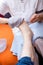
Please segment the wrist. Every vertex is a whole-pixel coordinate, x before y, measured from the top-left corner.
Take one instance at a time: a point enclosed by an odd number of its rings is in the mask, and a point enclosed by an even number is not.
[[[0,23],[3,24],[8,23],[8,19],[4,18],[0,18]]]
[[[40,13],[39,16],[39,20],[42,21],[43,21],[43,13]]]

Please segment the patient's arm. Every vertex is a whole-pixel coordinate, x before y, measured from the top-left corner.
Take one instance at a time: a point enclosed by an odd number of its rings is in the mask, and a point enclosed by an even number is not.
[[[27,22],[22,22],[24,23],[19,26],[19,27],[22,32],[24,39],[24,44],[22,52],[21,57],[27,56],[32,58],[33,56],[34,58],[33,53],[33,48],[31,40],[32,36],[32,33],[30,29],[26,23]],[[28,51],[29,51],[29,52],[28,53]],[[31,52],[30,53],[30,51],[31,51]]]
[[[21,59],[23,57],[27,57],[25,56],[30,57],[31,57],[31,59],[34,63],[34,65],[38,65],[38,57],[37,59],[35,51],[32,45],[32,41],[31,41],[33,33],[32,32],[25,21],[19,26],[19,28],[21,31],[23,35],[24,39],[24,43],[21,55]]]
[[[8,23],[8,18],[1,18],[0,16],[0,23],[4,24],[7,23]]]

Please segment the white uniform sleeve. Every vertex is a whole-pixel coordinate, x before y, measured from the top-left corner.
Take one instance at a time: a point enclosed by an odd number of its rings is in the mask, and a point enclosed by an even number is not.
[[[35,12],[37,7],[38,1],[39,0],[33,0],[35,1],[31,0],[29,0],[31,1],[27,3],[26,8],[25,14],[26,14],[24,19],[28,22],[30,22],[31,15],[32,16]]]
[[[12,27],[18,27],[22,22],[23,18],[19,15],[14,15],[16,16],[12,16],[12,17],[8,19],[8,24]]]
[[[8,23],[11,27],[18,26],[19,26],[23,19],[22,17],[21,19],[21,15],[17,14],[14,15],[16,16],[12,16],[12,17],[8,19]],[[0,14],[4,15],[8,12],[11,13],[10,8],[7,1],[6,0],[0,3]]]
[[[37,11],[43,10],[43,0],[39,0],[38,2]]]
[[[8,11],[9,13],[9,8],[6,1],[2,1],[1,3],[0,1],[0,14],[5,15]]]

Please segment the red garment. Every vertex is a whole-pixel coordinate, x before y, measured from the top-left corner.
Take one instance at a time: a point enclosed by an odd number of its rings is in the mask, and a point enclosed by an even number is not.
[[[1,13],[0,16],[0,17],[4,17]]]
[[[3,38],[7,40],[7,46],[5,50],[5,52],[4,50],[1,54],[0,52],[0,65],[15,65],[17,62],[17,57],[13,55],[14,54],[10,51],[13,39],[13,34],[11,29],[9,25],[7,24],[0,24],[0,39],[4,39]]]

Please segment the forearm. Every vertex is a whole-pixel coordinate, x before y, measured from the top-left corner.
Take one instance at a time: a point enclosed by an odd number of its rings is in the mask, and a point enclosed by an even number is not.
[[[39,16],[40,21],[43,21],[43,13],[40,13]]]
[[[35,52],[33,48],[31,39],[32,33],[29,31],[31,31],[27,24],[26,23],[25,21],[24,23],[19,26],[19,27],[22,32],[24,39],[24,43],[22,52],[21,57],[21,58],[27,56],[27,57],[31,57],[31,58],[33,62],[34,56],[34,54]]]
[[[0,18],[0,24],[3,24],[8,23],[8,18]]]
[[[19,29],[20,29],[22,33],[24,38],[29,35],[26,34],[30,34],[30,30],[32,32],[29,27],[27,23],[25,23],[27,22],[23,20],[21,24],[20,26],[19,24]],[[30,40],[31,38],[30,36],[30,38],[28,37]],[[31,35],[32,35],[32,34],[31,33]]]

